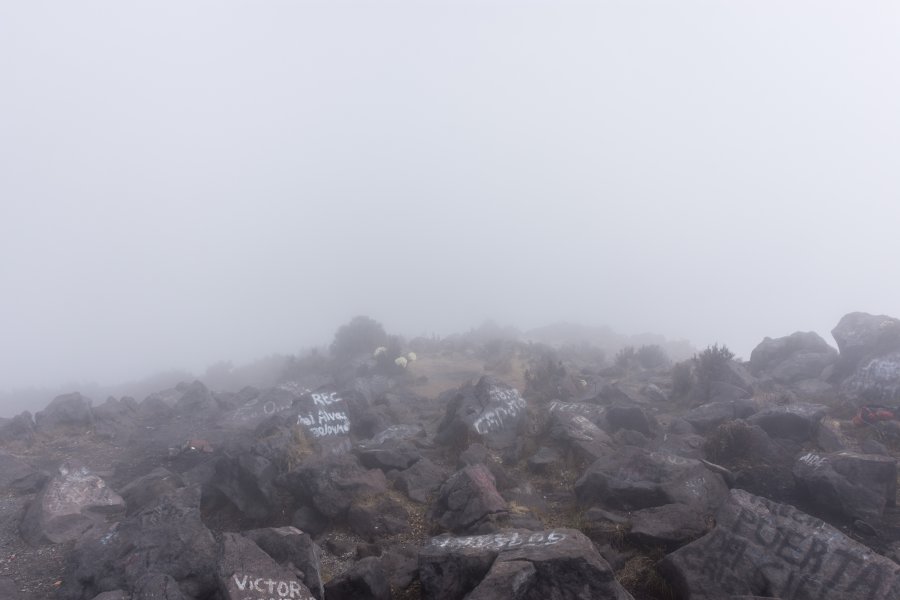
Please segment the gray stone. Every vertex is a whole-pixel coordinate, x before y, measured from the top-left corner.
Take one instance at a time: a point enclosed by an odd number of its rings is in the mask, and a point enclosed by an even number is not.
[[[776,503],[741,490],[732,490],[728,499],[717,512],[715,529],[700,539],[677,550],[661,561],[659,567],[675,587],[679,597],[695,600],[718,600],[735,596],[762,596],[798,600],[802,598],[815,598],[819,600],[894,600],[900,597],[900,566],[849,538],[833,527],[790,506]]]
[[[756,376],[766,375],[778,382],[787,384],[820,377],[823,371],[837,360],[838,352],[815,332],[796,332],[788,336],[775,339],[766,337],[752,352],[749,363],[751,372]]]
[[[749,423],[757,425],[767,432],[772,438],[786,438],[800,442],[804,442],[815,437],[819,424],[826,414],[827,407],[822,405],[803,403],[798,403],[771,407],[754,414],[747,419]]]
[[[615,580],[612,570],[589,539],[579,531],[570,528],[545,531],[505,530],[495,534],[464,537],[441,536],[430,540],[419,552],[419,567],[423,598],[434,600],[459,600],[463,598],[490,599],[520,598],[525,599],[552,598],[634,600]]]
[[[699,513],[713,511],[726,496],[728,490],[720,475],[710,471],[698,460],[625,446],[615,454],[599,459],[589,467],[574,486],[580,505],[587,506],[598,504],[611,508],[625,510],[636,510],[675,503],[682,503],[694,507]]]
[[[896,501],[897,483],[897,467],[895,459],[888,456],[842,451],[830,454],[807,453],[797,460],[793,472],[801,488],[805,490],[811,501],[833,512],[853,518],[877,521],[882,517],[886,506],[894,506]]]
[[[249,598],[299,598],[306,599],[312,596],[311,592],[296,576],[290,569],[280,566],[251,540],[235,533],[225,533],[222,537],[218,574],[219,590],[224,600],[245,600]]]
[[[84,466],[67,463],[61,466],[57,475],[51,479],[31,503],[20,526],[22,537],[31,544],[60,543],[79,539],[92,530],[105,529],[109,522],[125,514],[125,501],[106,485],[105,481]]]
[[[442,486],[432,510],[437,521],[443,528],[455,532],[461,532],[475,526],[491,515],[507,512],[507,504],[496,489],[494,475],[483,465],[472,465],[453,474]]]
[[[474,385],[468,384],[457,390],[448,403],[445,415],[439,426],[435,439],[440,444],[464,447],[470,440],[479,440],[491,449],[504,449],[514,447],[527,419],[526,409],[527,404],[515,388],[495,378],[484,376]]]

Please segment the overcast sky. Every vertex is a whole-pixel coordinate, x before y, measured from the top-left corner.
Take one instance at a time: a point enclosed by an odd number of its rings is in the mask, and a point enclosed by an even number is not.
[[[697,344],[725,343],[746,358],[761,338],[812,329],[826,336],[844,313],[857,310],[900,316],[900,5],[895,2],[583,2],[298,2],[29,2],[0,2],[0,389],[76,380],[112,383],[174,366],[198,370],[221,358],[239,362],[329,341],[336,327],[358,314],[371,315],[393,332],[409,334],[466,330],[488,317],[525,328],[562,320],[608,325],[623,333],[655,332]]]

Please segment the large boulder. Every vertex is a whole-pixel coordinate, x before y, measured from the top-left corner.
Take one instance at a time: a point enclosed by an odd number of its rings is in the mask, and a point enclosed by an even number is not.
[[[669,504],[661,506],[634,511],[631,515],[631,527],[628,534],[630,539],[649,548],[662,548],[673,549],[695,540],[708,532],[710,520],[703,513],[696,511],[694,507],[684,504]]]
[[[692,425],[698,432],[703,433],[712,429],[727,421],[749,417],[759,410],[758,401],[748,398],[737,400],[712,402],[698,406],[683,415],[683,419]]]
[[[835,368],[835,377],[840,379],[850,374],[866,360],[900,351],[900,320],[884,315],[873,315],[862,312],[856,312],[845,315],[831,332],[837,343],[840,356]]]
[[[756,376],[768,376],[780,383],[789,384],[804,380],[820,377],[825,369],[834,364],[838,357],[837,351],[815,332],[796,332],[788,336],[774,339],[767,337],[752,351],[749,363],[751,373]]]
[[[294,527],[286,527],[257,529],[243,532],[244,536],[254,542],[268,555],[282,566],[299,571],[303,583],[317,600],[324,600],[324,592],[320,566],[321,549],[313,540],[310,535]]]
[[[43,410],[35,414],[35,426],[38,433],[50,436],[83,434],[93,430],[94,418],[90,400],[77,392],[58,396]]]
[[[101,438],[120,441],[128,440],[134,433],[137,428],[136,419],[138,412],[138,406],[134,400],[126,397],[120,400],[110,397],[102,404],[93,408],[94,424],[94,434]]]
[[[0,444],[6,445],[13,444],[28,446],[34,442],[36,431],[33,415],[29,412],[25,411],[8,420],[6,420],[0,424]]]
[[[495,378],[484,376],[475,385],[469,384],[462,386],[449,401],[444,418],[439,425],[436,440],[442,444],[464,447],[471,441],[478,441],[493,449],[503,449],[514,447],[527,418],[526,410],[527,404],[516,389]]]
[[[698,460],[657,452],[653,452],[631,446],[624,446],[616,453],[600,458],[592,464],[575,484],[575,492],[581,505],[590,506],[597,504],[620,510],[635,510],[676,503],[687,504],[699,512],[706,513],[714,510],[726,496],[728,490],[720,475],[711,471]]]
[[[844,395],[856,398],[859,404],[894,404],[900,400],[900,351],[889,354],[868,359],[863,361],[852,374],[843,381],[840,388]]]
[[[483,465],[479,464],[466,467],[452,475],[441,488],[433,510],[436,520],[443,528],[455,532],[461,532],[476,526],[492,515],[507,512],[507,504],[497,490],[494,477],[489,469]]]
[[[394,479],[394,486],[405,494],[412,500],[419,503],[426,503],[432,495],[436,493],[450,474],[449,470],[436,464],[427,458],[422,458],[410,467],[397,474]]]
[[[591,462],[611,452],[614,444],[610,435],[595,423],[603,418],[603,409],[595,405],[584,403],[567,403],[554,401],[550,404],[548,419],[550,437],[561,445],[568,461],[579,464]]]
[[[277,467],[265,457],[249,453],[242,453],[233,457],[222,457],[216,463],[212,486],[220,492],[244,515],[250,519],[259,521],[268,518],[272,513],[276,505],[276,491],[274,483],[278,472]]]
[[[495,534],[464,537],[440,536],[432,539],[419,552],[419,568],[423,600],[460,600],[464,598],[483,600],[508,599],[536,600],[550,598],[633,600],[615,579],[612,570],[587,537],[579,531],[571,529],[558,529],[548,531],[506,530]]]
[[[328,582],[324,587],[329,600],[391,600],[392,596],[388,577],[379,559],[374,557],[367,557],[357,562],[346,571]]]
[[[279,477],[278,483],[299,499],[309,503],[322,514],[332,519],[343,517],[353,503],[387,492],[387,481],[382,471],[377,469],[364,469],[352,455],[334,455],[333,456],[319,457],[307,461],[291,472]]]
[[[812,502],[833,513],[848,517],[877,522],[882,516],[886,507],[896,505],[897,481],[897,465],[894,457],[841,451],[829,454],[806,453],[797,460],[793,472],[801,488],[805,491]]]
[[[348,398],[352,395],[331,391],[321,390],[314,393],[304,393],[294,403],[291,414],[297,413],[296,424],[305,427],[316,441],[319,453],[323,455],[336,455],[348,452],[351,447],[350,435],[352,426],[351,415],[352,411],[351,404]]]
[[[121,489],[121,495],[126,504],[126,515],[131,516],[153,506],[161,497],[185,486],[181,476],[162,467],[158,467],[152,471],[133,480]]]
[[[179,386],[181,395],[174,404],[173,409],[180,414],[189,414],[214,411],[219,408],[218,404],[213,393],[200,381],[195,381],[185,386]]]
[[[245,600],[249,598],[284,599],[307,600],[313,595],[291,570],[280,565],[251,540],[236,533],[225,533],[222,537],[220,555],[217,572],[220,592],[224,600]]]
[[[23,459],[5,452],[0,452],[0,489],[2,493],[27,494],[37,492],[49,478],[48,475],[36,469]]]
[[[741,490],[732,490],[728,499],[717,512],[715,529],[700,539],[669,554],[660,564],[660,568],[677,589],[679,597],[689,600],[719,600],[730,597],[757,596],[787,599],[815,598],[821,600],[893,600],[900,597],[900,566],[849,538],[833,527],[790,506],[776,503]]]
[[[106,485],[105,481],[84,466],[68,463],[60,467],[58,474],[51,479],[31,503],[20,526],[22,537],[31,544],[60,543],[79,539],[92,531],[96,535],[98,531],[105,529],[109,522],[125,514],[125,501]]]
[[[290,386],[279,386],[260,392],[254,388],[243,388],[235,400],[238,405],[228,416],[226,420],[236,425],[245,426],[256,424],[273,415],[291,411],[295,402],[302,396]]]
[[[60,595],[61,600],[88,600],[102,592],[116,590],[134,590],[142,577],[154,573],[169,575],[177,582],[180,590],[189,598],[212,597],[218,588],[215,577],[218,551],[214,537],[201,520],[200,513],[201,490],[199,486],[188,486],[174,491],[164,496],[154,505],[120,522],[101,537],[80,539],[73,551]]]
[[[748,423],[759,426],[774,438],[785,438],[800,442],[815,438],[820,423],[826,414],[828,408],[823,405],[804,403],[797,403],[770,407],[754,414],[747,419]]]

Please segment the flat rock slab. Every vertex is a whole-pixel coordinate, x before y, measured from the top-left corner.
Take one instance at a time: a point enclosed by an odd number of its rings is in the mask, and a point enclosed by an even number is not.
[[[616,580],[610,567],[597,551],[590,539],[579,531],[571,529],[558,529],[549,531],[507,530],[496,534],[464,537],[441,536],[432,539],[419,552],[419,564],[422,598],[429,600],[458,600],[464,598],[519,599],[568,598],[588,600],[593,599],[631,600],[632,596],[625,591]]]
[[[780,504],[741,490],[732,490],[728,499],[717,512],[715,529],[704,537],[670,554],[659,564],[684,600],[717,600],[734,596],[753,596],[776,597],[785,600],[817,599],[822,600],[895,600],[900,597],[900,565],[849,538],[833,527],[788,505]]]

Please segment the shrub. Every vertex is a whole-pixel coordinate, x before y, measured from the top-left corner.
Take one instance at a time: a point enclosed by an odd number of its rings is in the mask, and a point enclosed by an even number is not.
[[[693,369],[693,361],[689,360],[675,364],[672,370],[672,385],[673,395],[677,397],[684,397],[690,392],[694,384]]]
[[[716,344],[707,348],[696,357],[697,366],[696,370],[697,378],[703,389],[708,391],[710,384],[715,381],[721,381],[728,368],[728,363],[733,359],[734,355],[725,345],[719,346]]]
[[[654,344],[652,345],[643,345],[636,351],[635,356],[637,361],[643,368],[652,369],[667,366],[670,362],[668,355],[661,346]]]
[[[339,328],[331,345],[330,350],[333,357],[341,361],[348,360],[364,354],[370,354],[378,347],[388,345],[388,336],[381,324],[368,316],[358,316]]]
[[[615,357],[614,363],[616,367],[626,369],[634,363],[636,355],[636,349],[632,346],[626,346],[619,350]]]

